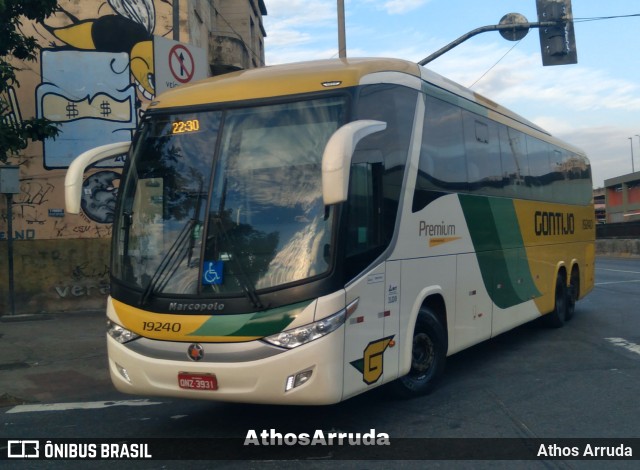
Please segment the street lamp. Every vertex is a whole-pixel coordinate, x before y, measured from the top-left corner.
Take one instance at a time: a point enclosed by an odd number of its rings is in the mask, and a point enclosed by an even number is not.
[[[634,136],[638,137],[639,141],[639,146],[640,144],[640,135],[637,134]],[[632,162],[632,170],[633,168],[633,160]]]
[[[633,146],[632,137],[627,138],[630,140],[631,148],[631,155],[632,169],[632,173],[636,172],[635,171],[634,166]]]

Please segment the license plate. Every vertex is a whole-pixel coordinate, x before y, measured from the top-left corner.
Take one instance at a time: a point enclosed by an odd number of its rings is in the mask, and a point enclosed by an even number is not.
[[[214,374],[196,374],[185,372],[180,372],[178,375],[178,384],[180,388],[192,390],[208,390],[210,391],[219,389],[216,377]]]

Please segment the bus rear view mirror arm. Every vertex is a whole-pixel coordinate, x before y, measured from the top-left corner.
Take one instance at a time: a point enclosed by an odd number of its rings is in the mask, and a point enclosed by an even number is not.
[[[370,134],[385,130],[387,126],[386,122],[371,120],[359,120],[346,124],[335,131],[326,144],[322,159],[322,186],[324,205],[330,205],[346,201],[348,189],[351,161],[355,148],[359,141]]]
[[[75,214],[79,214],[82,194],[83,175],[88,167],[100,161],[124,154],[128,153],[131,142],[119,142],[100,146],[89,150],[81,154],[73,160],[68,169],[65,178],[65,204],[67,213]]]

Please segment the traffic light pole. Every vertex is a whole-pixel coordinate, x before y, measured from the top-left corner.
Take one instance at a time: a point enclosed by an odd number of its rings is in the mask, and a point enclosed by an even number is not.
[[[459,38],[452,42],[418,62],[419,65],[423,66],[434,60],[472,37],[482,33],[493,31],[520,32],[524,32],[524,36],[529,29],[534,28],[557,27],[561,27],[565,25],[566,21],[561,20],[559,21],[550,21],[530,23],[507,24],[489,25],[477,28],[459,37]]]

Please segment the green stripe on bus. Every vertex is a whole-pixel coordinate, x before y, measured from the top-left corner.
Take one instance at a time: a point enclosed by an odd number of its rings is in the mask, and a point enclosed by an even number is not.
[[[503,309],[519,304],[539,295],[530,272],[523,241],[519,228],[516,212],[512,200],[460,194],[459,198],[479,264],[484,283],[493,303]]]
[[[196,330],[188,336],[258,336],[263,337],[278,333],[284,330],[310,303],[308,300],[297,304],[281,307],[260,312],[246,314],[226,315],[213,315]]]

